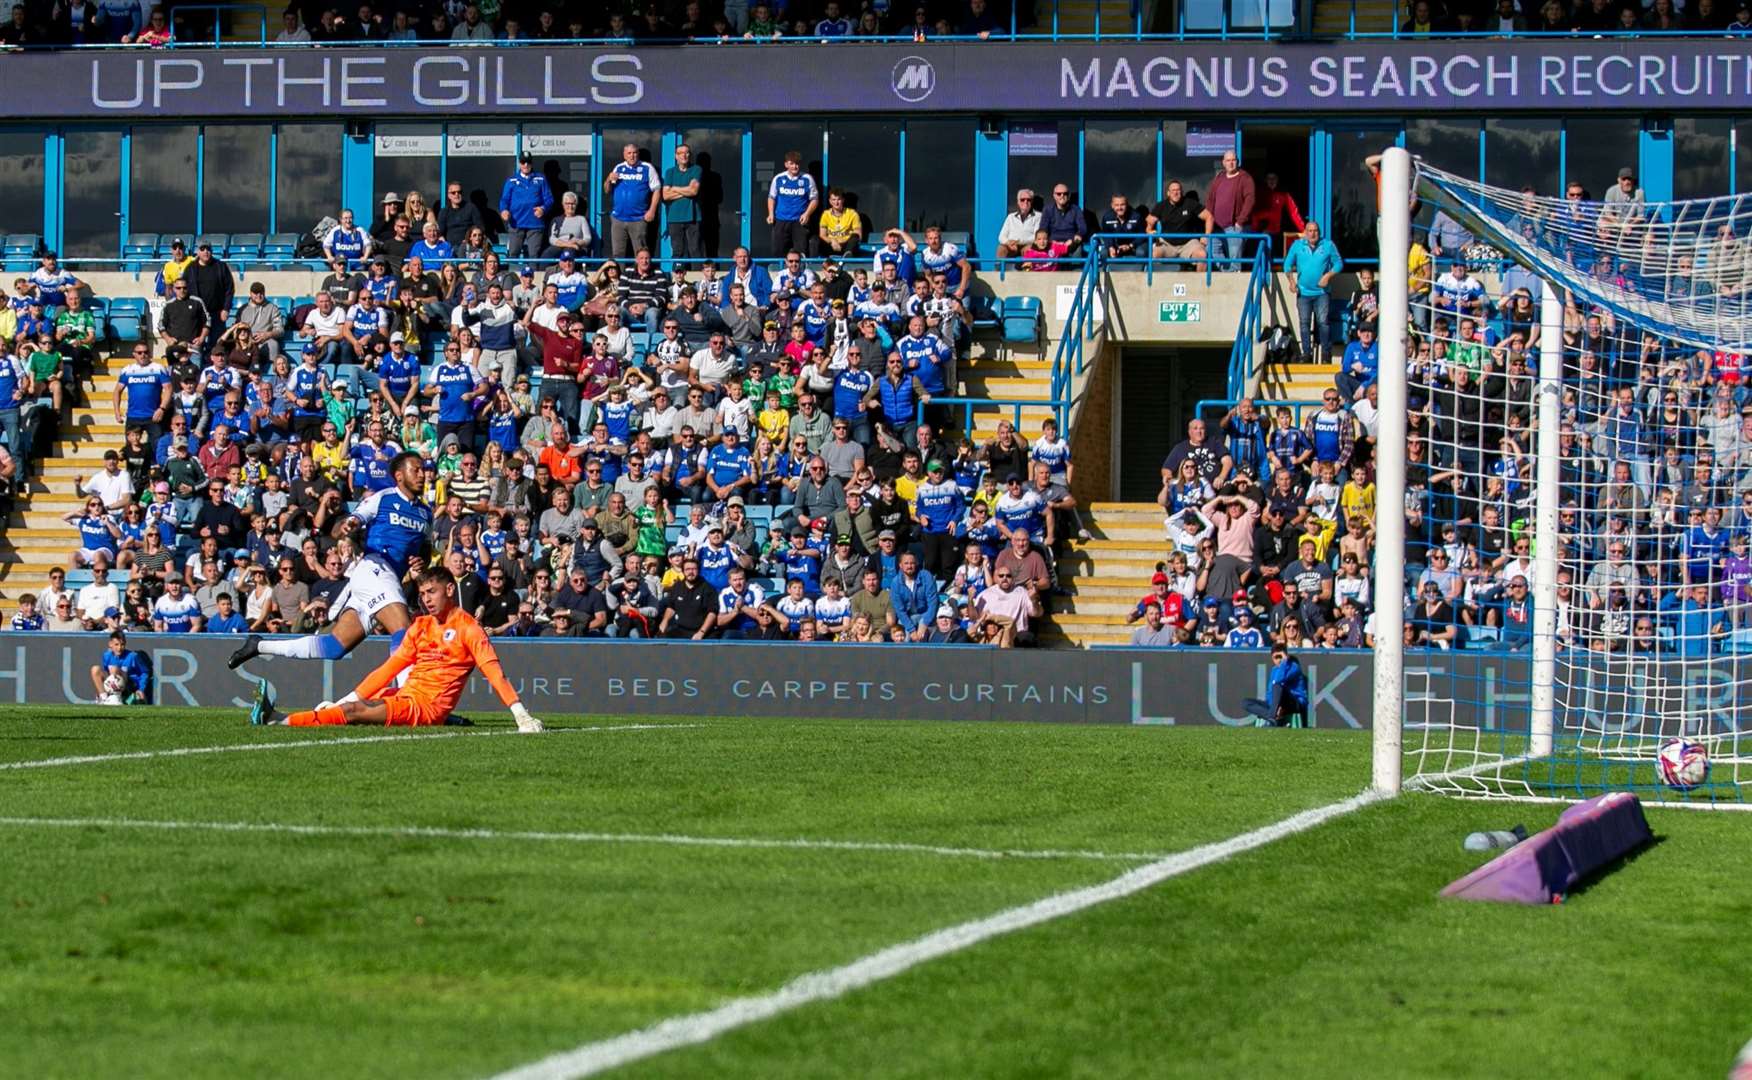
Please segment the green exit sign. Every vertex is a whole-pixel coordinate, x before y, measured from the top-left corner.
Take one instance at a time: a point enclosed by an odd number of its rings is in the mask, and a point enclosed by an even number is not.
[[[1202,318],[1202,303],[1194,301],[1164,301],[1159,304],[1158,320],[1162,323],[1185,323],[1200,322]]]

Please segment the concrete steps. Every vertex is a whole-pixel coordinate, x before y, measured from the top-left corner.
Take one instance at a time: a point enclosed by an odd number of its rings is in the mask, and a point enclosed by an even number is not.
[[[1139,598],[1146,593],[1157,565],[1166,559],[1169,550],[1163,529],[1161,508],[1151,503],[1095,502],[1084,509],[1084,520],[1095,540],[1075,544],[1058,558],[1060,596],[1055,597],[1050,631],[1042,637],[1046,642],[1080,647],[1127,644],[1132,628],[1124,621]]]

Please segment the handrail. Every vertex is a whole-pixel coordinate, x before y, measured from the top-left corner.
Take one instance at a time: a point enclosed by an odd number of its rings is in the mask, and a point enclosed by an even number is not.
[[[1228,369],[1227,392],[1232,398],[1240,398],[1246,391],[1246,383],[1252,371],[1255,347],[1263,325],[1265,296],[1272,279],[1271,265],[1268,248],[1263,245],[1256,250],[1247,289],[1247,294],[1232,350]]]
[[[1193,413],[1195,417],[1207,419],[1207,410],[1218,412],[1218,416],[1225,414],[1242,400],[1252,400],[1263,423],[1269,425],[1272,412],[1279,407],[1291,408],[1293,421],[1297,428],[1301,426],[1304,411],[1324,409],[1324,402],[1311,400],[1306,401],[1290,399],[1270,401],[1243,397],[1244,398],[1202,399],[1195,403]]]

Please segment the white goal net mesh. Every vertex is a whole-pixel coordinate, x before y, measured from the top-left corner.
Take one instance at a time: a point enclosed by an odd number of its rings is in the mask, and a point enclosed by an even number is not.
[[[1744,804],[1752,763],[1752,201],[1739,197],[1672,203],[1647,203],[1631,180],[1599,198],[1574,186],[1557,196],[1505,190],[1418,165],[1412,246],[1381,258],[1406,257],[1411,269],[1407,363],[1408,427],[1406,458],[1404,765],[1409,786],[1471,795],[1576,798],[1626,788],[1656,799],[1713,805]],[[1676,786],[1661,769],[1661,749],[1676,739],[1702,747],[1710,757],[1706,781]],[[1547,657],[1549,754],[1534,740],[1539,655]],[[1542,357],[1552,376],[1556,359],[1556,436],[1541,439]],[[1554,585],[1543,596],[1556,613],[1547,633],[1536,616],[1540,556],[1555,561]],[[1539,483],[1541,449],[1558,460],[1553,485]],[[1359,400],[1369,392],[1340,375],[1340,392]],[[1540,499],[1556,503],[1549,527],[1540,528]],[[1542,311],[1548,283],[1557,303]]]

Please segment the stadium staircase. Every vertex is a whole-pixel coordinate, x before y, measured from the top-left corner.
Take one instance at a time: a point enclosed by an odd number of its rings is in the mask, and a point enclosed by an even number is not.
[[[14,510],[0,539],[0,602],[11,608],[20,594],[45,589],[49,568],[66,565],[68,553],[77,545],[78,531],[62,519],[83,503],[74,492],[74,480],[101,471],[103,451],[123,446],[123,425],[115,423],[112,404],[116,383],[115,373],[130,361],[127,355],[97,359],[92,382],[86,383],[55,443],[32,477],[20,487]]]

